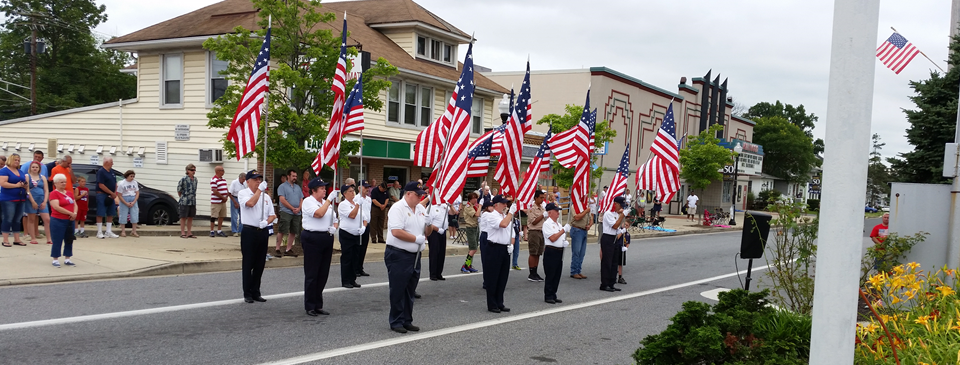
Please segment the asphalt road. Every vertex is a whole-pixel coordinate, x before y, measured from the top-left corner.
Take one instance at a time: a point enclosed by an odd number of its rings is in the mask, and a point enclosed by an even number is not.
[[[578,280],[568,278],[569,252],[564,257],[565,268],[558,295],[565,302],[553,306],[543,302],[542,283],[527,282],[528,270],[512,271],[505,298],[511,313],[495,314],[487,312],[479,274],[463,275],[458,272],[463,257],[447,257],[444,282],[421,281],[418,291],[424,296],[415,303],[413,323],[423,328],[420,333],[396,334],[387,325],[388,300],[385,268],[381,262],[366,262],[365,269],[373,276],[362,278],[360,289],[339,288],[339,267],[333,265],[324,298],[330,316],[310,317],[304,314],[302,300],[302,269],[271,269],[264,273],[263,292],[269,302],[250,304],[242,303],[239,272],[0,288],[0,364],[78,363],[89,364],[256,364],[269,362],[359,364],[453,364],[457,363],[500,364],[558,363],[563,364],[633,364],[631,356],[643,337],[662,331],[684,301],[697,300],[713,303],[699,293],[716,288],[739,287],[737,276],[715,277],[736,272],[734,256],[739,250],[740,232],[638,240],[631,246],[622,293],[599,292],[599,246],[589,244],[583,272],[590,279]],[[520,263],[525,267],[526,251],[521,252]],[[745,270],[746,260],[738,260],[740,270]]]

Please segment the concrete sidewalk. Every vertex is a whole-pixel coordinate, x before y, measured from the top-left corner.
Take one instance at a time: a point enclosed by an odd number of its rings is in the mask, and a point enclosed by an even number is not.
[[[238,237],[209,237],[208,229],[196,227],[193,231],[197,238],[193,239],[179,238],[179,226],[145,226],[138,230],[139,238],[98,239],[94,237],[79,239],[74,243],[74,256],[72,260],[77,266],[56,268],[51,265],[51,246],[46,244],[44,239],[40,239],[40,244],[23,246],[0,247],[0,286],[20,285],[163,275],[174,275],[239,270],[241,266],[241,255]],[[677,232],[648,231],[644,233],[632,235],[633,240],[687,234],[712,233],[743,229],[739,226],[727,228],[701,226],[685,220],[684,216],[667,216],[664,226]],[[272,259],[265,264],[267,268],[303,266],[303,259],[301,255],[295,258],[291,257]],[[366,256],[368,262],[381,262],[386,244],[370,244]],[[468,251],[466,245],[453,244],[453,240],[448,240],[447,256],[464,256]],[[339,243],[335,242],[333,264],[339,263]],[[597,243],[596,229],[592,229],[587,243],[593,244]],[[273,254],[276,237],[271,237],[269,253]],[[95,236],[95,227],[88,226],[88,235]],[[294,252],[301,254],[300,246],[294,246]],[[742,213],[738,213],[737,221],[741,223]],[[526,243],[521,241],[521,249],[526,249]],[[114,232],[119,234],[118,228],[114,226]]]

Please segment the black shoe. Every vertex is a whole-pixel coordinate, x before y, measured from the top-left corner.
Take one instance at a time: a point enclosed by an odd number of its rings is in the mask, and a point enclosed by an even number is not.
[[[267,300],[261,296],[258,296],[251,299],[255,300],[253,301],[262,302],[266,302]]]
[[[422,297],[420,294],[415,292],[414,297],[414,298],[419,299]]]
[[[401,327],[392,327],[391,330],[398,333],[404,334],[408,332],[405,328]]]
[[[508,312],[512,311],[509,309],[511,308],[504,307],[500,308],[500,311],[503,312]]]
[[[363,271],[360,272],[356,275],[359,276],[369,276],[371,275]]]
[[[532,274],[534,275],[537,282],[542,282],[546,280],[544,279],[540,276],[538,275],[540,274]]]
[[[403,325],[403,328],[409,331],[419,331],[420,329],[419,327],[411,324],[407,324]]]
[[[320,314],[314,310],[309,310],[305,312],[307,313],[306,314],[310,316],[317,316]]]
[[[295,257],[299,256],[291,250],[286,250],[284,254],[286,256]]]
[[[436,279],[441,281],[445,281],[446,279],[444,277],[440,276],[439,275]]]
[[[490,312],[497,313],[501,313],[501,310],[498,308],[488,308],[489,313]]]
[[[620,288],[615,287],[611,286],[612,287],[609,287],[615,291],[622,291],[622,289]]]
[[[349,283],[345,284],[342,284],[342,287],[350,289],[354,288],[353,284]]]
[[[355,288],[359,288],[362,286],[354,281],[354,282],[350,284]]]
[[[252,298],[246,297],[244,299],[245,303],[254,303],[254,300]]]
[[[610,287],[602,286],[601,286],[600,289],[602,291],[613,292],[616,290]]]
[[[321,315],[330,315],[330,313],[322,309],[318,309],[314,311]]]
[[[562,300],[558,299],[553,300],[557,303],[562,303]]]
[[[530,274],[527,279],[531,282],[537,282],[537,280],[534,274]]]
[[[430,277],[430,280],[433,281],[438,281],[439,279],[434,277]]]
[[[557,302],[553,299],[546,299],[545,302],[551,304],[556,304]]]

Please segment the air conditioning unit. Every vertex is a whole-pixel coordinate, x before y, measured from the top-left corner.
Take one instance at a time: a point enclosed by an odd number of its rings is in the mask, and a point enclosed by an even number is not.
[[[223,163],[223,149],[199,149],[199,162],[216,163]]]

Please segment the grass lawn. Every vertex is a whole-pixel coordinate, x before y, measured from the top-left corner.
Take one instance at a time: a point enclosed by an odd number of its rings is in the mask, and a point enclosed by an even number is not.
[[[882,216],[885,212],[884,212],[880,211],[882,212],[870,213],[865,213],[865,218],[877,218]]]

